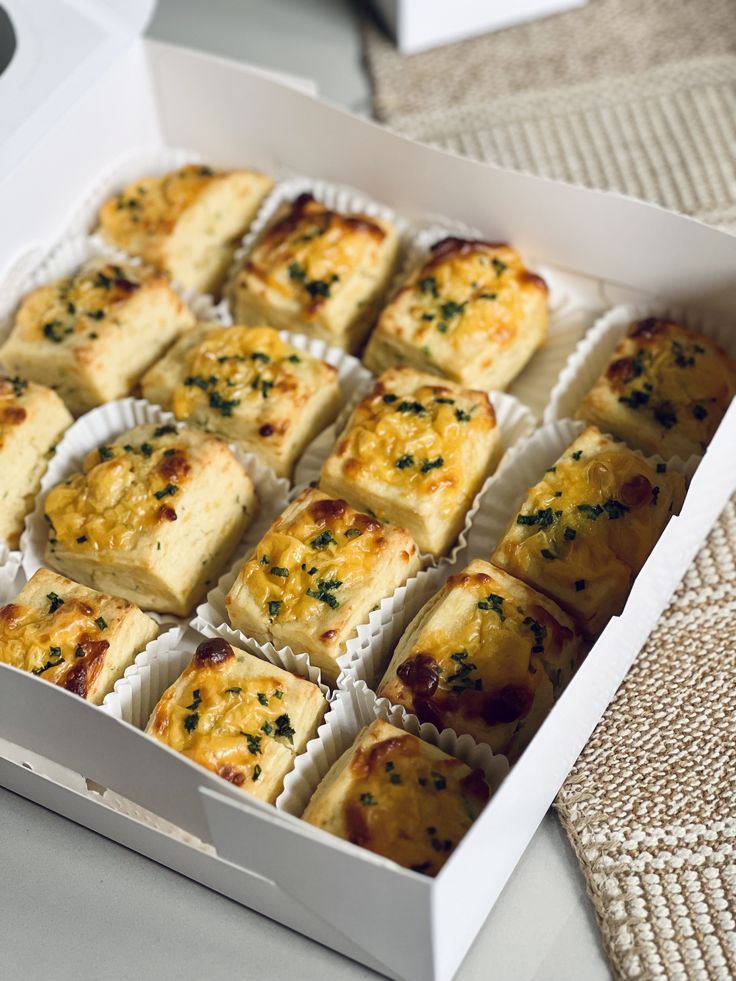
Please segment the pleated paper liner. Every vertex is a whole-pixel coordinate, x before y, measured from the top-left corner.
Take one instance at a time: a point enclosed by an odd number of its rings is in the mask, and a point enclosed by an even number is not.
[[[446,572],[435,567],[420,570],[389,596],[384,597],[347,641],[345,652],[337,658],[338,677],[351,674],[355,666],[365,659],[380,660],[386,656],[390,639],[389,627],[399,605],[418,610],[436,590]],[[285,660],[300,665],[299,673],[306,675],[307,670],[318,671],[312,666],[307,652],[294,650],[288,646],[277,648],[270,642],[263,644],[230,626],[225,599],[242,566],[258,544],[255,540],[252,546],[240,551],[237,559],[208,595],[206,601],[198,607],[191,623],[193,628],[208,637],[220,636],[230,643],[280,665]],[[320,681],[322,672],[317,672]]]
[[[606,369],[613,351],[631,323],[649,317],[667,319],[686,327],[698,330],[729,353],[732,357],[736,357],[736,338],[731,325],[716,322],[691,310],[680,307],[670,307],[654,303],[617,306],[603,315],[584,336],[569,357],[550,396],[544,415],[544,421],[548,423],[559,419],[572,418],[582,400]]]
[[[549,288],[549,321],[546,339],[519,375],[509,385],[506,391],[531,409],[536,421],[541,418],[551,391],[570,354],[583,336],[593,317],[593,312],[588,304],[581,301],[553,268],[530,261],[530,268],[542,276]],[[425,224],[416,230],[410,241],[401,270],[395,279],[389,294],[389,299],[399,290],[408,277],[426,261],[432,246],[446,237],[459,237],[473,239],[484,239],[483,233],[462,223],[442,219],[440,223]]]
[[[459,736],[450,729],[439,732],[432,724],[424,724],[393,707],[384,699],[378,700],[373,692],[362,682],[347,679],[345,687],[336,693],[315,739],[308,743],[305,753],[296,759],[295,766],[286,777],[283,790],[276,803],[277,807],[300,817],[319,784],[330,768],[353,743],[360,730],[377,719],[381,719],[438,747],[446,753],[461,760],[472,768],[481,768],[493,793],[509,771],[506,757],[494,755],[489,746],[477,743],[468,735]]]
[[[22,574],[21,570],[22,554],[19,550],[12,550],[4,543],[0,541],[0,605],[10,601],[17,593],[21,587]]]
[[[62,239],[46,258],[30,272],[23,268],[10,271],[0,285],[0,294],[3,298],[0,322],[0,345],[6,340],[13,328],[16,310],[19,304],[28,293],[72,273],[90,259],[103,258],[111,262],[128,263],[134,266],[142,265],[141,260],[109,245],[98,237],[77,235]],[[211,296],[201,294],[172,282],[173,288],[199,321],[221,322],[218,310]]]
[[[412,236],[409,222],[387,206],[383,205],[356,189],[343,185],[302,176],[296,176],[277,183],[267,198],[235,253],[232,265],[223,291],[229,315],[232,323],[232,308],[231,297],[237,275],[263,233],[273,221],[282,205],[295,200],[302,194],[309,193],[319,202],[331,210],[343,213],[357,213],[390,222],[398,232],[399,242],[397,268],[402,264],[404,252],[409,248]]]
[[[478,558],[488,560],[526,497],[528,489],[535,485],[586,427],[584,422],[565,419],[543,425],[530,437],[511,451],[503,471],[490,479],[488,488],[482,499],[470,532],[467,551],[463,557],[465,565]],[[691,456],[686,462],[675,456],[665,462],[660,456],[646,456],[638,451],[631,451],[653,464],[666,462],[668,468],[681,472],[689,482],[697,467],[700,458]]]
[[[490,397],[495,412],[504,450],[504,454],[495,472],[505,469],[511,450],[530,436],[536,425],[534,416],[529,409],[515,398],[505,393],[491,392]],[[292,498],[313,481],[319,481],[321,467],[333,448],[341,431],[339,419],[337,424],[324,431],[305,451],[295,471],[296,490],[292,494]],[[425,563],[443,566],[454,563],[461,552],[466,548],[469,535],[481,502],[494,476],[490,476],[482,485],[466,515],[463,528],[449,554],[438,559],[428,555],[421,556]],[[347,417],[343,416],[342,425],[347,424]]]
[[[21,539],[22,563],[25,576],[29,579],[37,569],[46,565],[45,550],[48,539],[48,526],[44,514],[44,504],[48,491],[73,474],[82,470],[84,458],[90,451],[113,440],[128,430],[142,424],[176,425],[178,429],[186,428],[177,423],[173,415],[142,399],[127,398],[105,404],[80,417],[65,433],[43,479],[35,508],[26,519],[26,525]],[[274,518],[287,503],[288,482],[279,478],[256,457],[235,446],[230,446],[234,454],[253,481],[259,504],[259,510],[240,544],[241,549],[257,543]],[[186,624],[186,619],[150,612],[151,616],[162,624]]]

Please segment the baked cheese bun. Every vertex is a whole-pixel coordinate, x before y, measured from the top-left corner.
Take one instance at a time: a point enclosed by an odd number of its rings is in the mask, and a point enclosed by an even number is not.
[[[39,568],[14,601],[0,608],[0,661],[29,672],[78,695],[98,705],[135,658],[158,633],[158,625],[131,603],[121,598],[104,594],[76,583],[45,568]]]
[[[310,487],[294,500],[276,520],[241,569],[225,600],[231,625],[261,643],[272,642],[276,648],[288,645],[296,652],[306,652],[328,682],[335,684],[339,671],[336,659],[345,652],[345,643],[367,619],[371,610],[419,569],[418,550],[406,529],[384,523]]]
[[[73,420],[61,399],[53,390],[18,377],[8,378],[0,375],[0,541],[4,541],[11,548],[17,548],[27,512],[31,511],[50,457],[57,442]]]
[[[422,608],[403,635],[376,693],[441,729],[450,728],[459,734],[469,733],[474,739],[515,760],[544,720],[558,695],[563,691],[582,659],[582,640],[571,618],[546,596],[485,561],[475,560],[463,571],[449,577],[445,586]]]
[[[439,556],[450,548],[464,525],[466,514],[487,476],[496,468],[502,454],[501,437],[487,392],[468,390],[404,366],[385,370],[370,393],[358,404],[321,471],[320,486],[330,495],[343,497],[358,508],[375,513],[380,519],[398,523],[408,528],[421,550]]]
[[[444,239],[433,246],[424,264],[412,274],[381,314],[366,350],[364,359],[367,366],[377,374],[394,364],[403,364],[450,379],[464,386],[489,390],[504,390],[520,372],[545,339],[548,319],[547,286],[541,277],[529,271],[516,251],[509,246],[453,237]]]
[[[736,392],[736,361],[703,333],[669,321],[652,317],[632,323],[616,347],[605,371],[582,401],[576,415],[648,454],[657,454],[666,458],[677,455],[686,460],[691,454],[702,455],[707,447]]]
[[[283,782],[297,755],[303,752],[308,741],[314,737],[325,713],[327,702],[318,686],[218,639],[202,641],[184,672],[162,695],[149,721],[146,732],[255,797],[273,803],[281,792]]]
[[[220,434],[259,456],[280,476],[290,477],[295,463],[309,442],[335,418],[341,404],[337,369],[282,340],[277,331],[269,327],[255,327],[201,325],[182,337],[164,357],[146,373],[142,381],[143,394],[148,399],[174,411],[176,417],[196,427]]]
[[[252,482],[225,442],[216,437],[193,430],[176,431],[175,426],[148,424],[136,427],[86,455],[82,473],[76,473],[48,492],[44,511],[50,526],[46,555],[48,562],[81,582],[127,598],[145,609],[187,616],[217,580],[229,556],[255,514],[258,506]]]
[[[641,569],[672,514],[678,511],[684,498],[685,482],[682,475],[663,464],[653,464],[621,443],[605,437],[594,427],[588,427],[529,491],[490,561],[552,598],[575,619],[586,636],[596,636],[612,616],[621,613],[634,579]]]
[[[8,369],[29,380],[52,385],[74,415],[80,415],[96,406],[128,394],[144,372],[182,331],[195,323],[195,318],[164,276],[149,268],[95,258],[70,275],[32,291],[21,301],[10,337],[0,351],[0,362]]]
[[[323,778],[303,815],[304,820],[337,836],[392,860],[409,869],[430,876],[438,873],[490,798],[490,790],[481,770],[471,768],[432,745],[381,720],[377,720],[360,732],[352,746],[342,755]]]
[[[191,164],[162,176],[141,178],[127,186],[103,205],[99,216],[101,233],[109,242],[133,255],[140,256],[184,286],[202,292],[214,292],[219,289],[239,241],[251,223],[273,182],[263,174],[248,170],[220,171],[204,165]]]
[[[356,351],[371,326],[393,270],[398,246],[398,233],[388,221],[361,214],[343,214],[329,209],[308,194],[303,194],[293,202],[285,204],[270,227],[263,234],[243,267],[235,276],[231,298],[234,322],[254,325],[263,324],[316,337],[349,351]]]

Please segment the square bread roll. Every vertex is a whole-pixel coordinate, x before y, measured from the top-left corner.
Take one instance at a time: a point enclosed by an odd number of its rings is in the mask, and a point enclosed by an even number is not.
[[[418,550],[407,531],[354,510],[347,502],[330,498],[319,489],[309,488],[293,501],[275,521],[241,569],[225,600],[231,625],[261,643],[271,642],[277,648],[288,645],[296,652],[306,652],[328,682],[335,684],[339,671],[336,659],[345,651],[345,643],[368,618],[370,611],[419,569]]]
[[[322,466],[320,485],[327,493],[347,499],[353,506],[376,514],[380,520],[395,522],[407,528],[422,551],[440,556],[452,546],[463,526],[466,514],[487,476],[494,471],[502,455],[501,437],[487,392],[469,390],[402,366],[386,370],[355,409],[330,456]]]
[[[337,369],[282,340],[277,331],[269,327],[256,327],[202,325],[184,335],[142,379],[143,394],[148,399],[172,410],[177,418],[197,427],[223,436],[259,456],[280,476],[290,477],[295,463],[308,444],[335,418],[341,403]]]
[[[616,347],[606,369],[578,407],[576,417],[591,423],[648,454],[657,454],[666,458],[676,455],[686,459],[692,454],[700,455],[704,453],[736,393],[736,361],[715,343],[699,331],[681,326],[671,321],[651,317],[632,323]]]
[[[489,744],[495,753],[503,753],[513,761],[532,738],[582,660],[582,639],[572,619],[546,596],[483,560],[475,560],[463,571],[449,577],[445,586],[422,607],[401,638],[376,693],[416,714],[421,722],[430,722],[440,730],[451,727],[458,735],[469,733],[476,741]]]
[[[32,508],[53,449],[63,433],[74,420],[57,394],[50,389],[18,377],[8,378],[0,376],[0,539],[13,549],[18,546],[26,515]]]
[[[352,352],[358,348],[371,325],[394,268],[398,245],[398,233],[388,221],[359,214],[342,214],[329,209],[308,194],[303,194],[293,202],[287,203],[260,238],[242,269],[236,274],[230,298],[234,322],[253,325],[263,324],[324,339],[328,343]]]
[[[381,720],[377,720],[361,730],[352,746],[339,758],[319,784],[303,815],[304,820],[337,836],[392,860],[413,871],[430,876],[438,873],[490,798],[490,789],[481,770],[471,768],[432,745]]]
[[[13,602],[0,608],[0,661],[29,672],[99,705],[134,659],[158,633],[158,625],[131,603],[117,596],[110,596],[78,584],[46,568],[39,568]]]
[[[32,291],[21,302],[10,337],[0,351],[0,361],[7,369],[31,380],[52,385],[74,415],[80,415],[96,406],[128,394],[143,373],[182,331],[195,323],[195,318],[164,277],[147,268],[95,258],[70,275]]]
[[[269,177],[251,170],[217,171],[208,166],[192,164],[162,176],[142,178],[126,187],[102,206],[99,217],[101,234],[111,243],[129,253],[143,258],[184,286],[205,293],[218,291],[239,241],[250,225],[273,183]]]
[[[595,638],[612,616],[621,613],[635,577],[641,569],[672,514],[678,512],[685,496],[684,476],[662,464],[652,463],[623,444],[603,436],[595,427],[588,427],[529,491],[490,560],[519,579],[547,594],[574,618],[585,635]]]
[[[292,769],[295,759],[315,735],[327,708],[327,701],[318,686],[216,638],[201,642],[184,672],[162,695],[148,723],[147,733],[255,797],[273,803],[280,794],[286,774]]]
[[[144,424],[131,430],[86,455],[82,473],[76,473],[50,491],[45,502],[45,514],[51,528],[45,556],[52,565],[83,583],[123,596],[147,610],[188,616],[221,574],[226,561],[257,512],[258,505],[252,481],[223,440],[194,430],[177,431],[173,425]]]
[[[465,386],[490,390],[504,390],[521,371],[545,338],[548,320],[548,289],[543,279],[526,268],[518,253],[509,246],[453,237],[444,239],[433,246],[424,264],[414,272],[382,312],[365,352],[364,361],[375,374],[394,364],[403,364],[447,378]]]

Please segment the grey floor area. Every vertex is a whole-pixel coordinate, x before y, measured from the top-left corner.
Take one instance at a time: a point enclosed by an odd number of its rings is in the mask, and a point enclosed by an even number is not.
[[[346,979],[375,977],[370,971],[158,865],[5,790],[0,790],[0,979],[54,979],[58,981],[205,979]],[[148,32],[151,37],[315,79],[321,95],[361,113],[369,110],[369,83],[362,65],[356,13],[346,0],[161,0]],[[559,981],[603,979],[609,977],[579,870],[556,819],[550,814],[538,831],[456,977],[461,981]]]

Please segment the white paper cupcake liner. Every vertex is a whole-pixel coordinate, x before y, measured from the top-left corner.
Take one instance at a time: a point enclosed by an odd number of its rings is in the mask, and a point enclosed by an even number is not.
[[[732,356],[736,358],[736,335],[731,324],[718,323],[696,312],[679,307],[671,307],[656,303],[618,306],[610,310],[599,319],[581,340],[569,357],[550,396],[544,415],[545,423],[564,418],[572,418],[580,403],[604,371],[617,344],[631,323],[651,316],[672,320],[684,326],[698,330],[718,344]]]
[[[361,213],[370,217],[391,222],[396,229],[399,237],[399,252],[396,265],[401,266],[404,251],[408,248],[410,240],[409,222],[390,208],[377,202],[357,189],[327,181],[298,176],[277,183],[265,200],[259,212],[235,253],[223,292],[232,319],[230,299],[236,276],[266,228],[270,225],[283,204],[293,201],[301,194],[308,193],[329,209],[343,213]]]
[[[37,569],[46,565],[45,550],[48,539],[48,525],[44,516],[45,499],[50,490],[69,476],[82,470],[84,458],[91,450],[113,440],[122,433],[141,424],[176,425],[178,429],[186,428],[176,421],[172,414],[142,399],[127,398],[105,404],[80,417],[65,433],[42,481],[34,510],[29,514],[21,540],[22,562],[25,577],[30,578]],[[251,540],[258,541],[275,516],[284,508],[287,499],[288,481],[278,477],[255,456],[231,445],[234,454],[253,481],[259,504],[259,511],[249,527],[239,548]],[[145,611],[160,623],[180,624],[187,622],[181,618]]]
[[[15,597],[22,587],[24,579],[21,566],[22,560],[22,553],[17,550],[10,550],[4,543],[0,542],[0,605],[7,603]]]
[[[353,743],[360,730],[377,719],[381,719],[422,739],[474,768],[481,768],[493,793],[509,771],[508,762],[504,756],[494,755],[489,746],[477,743],[467,734],[460,737],[450,729],[440,732],[431,724],[419,724],[415,717],[407,717],[383,699],[379,701],[365,683],[348,680],[345,688],[337,693],[315,738],[307,745],[305,753],[296,759],[295,766],[286,777],[283,790],[276,802],[276,807],[300,817],[319,784],[330,768]]]
[[[486,480],[475,497],[466,515],[463,527],[449,554],[438,559],[426,554],[421,556],[423,563],[444,566],[454,563],[466,547],[471,529],[482,500],[494,476],[506,468],[508,456],[514,448],[530,436],[536,425],[535,418],[530,410],[516,398],[500,391],[488,393],[495,412],[504,450],[503,455],[494,474]],[[319,482],[321,466],[329,455],[348,420],[345,414],[337,423],[320,434],[306,450],[295,472],[296,486],[290,497],[296,497],[310,482]]]
[[[529,407],[537,420],[541,418],[550,393],[570,354],[583,336],[595,312],[570,290],[563,278],[552,268],[530,260],[530,267],[543,277],[549,288],[549,319],[547,335],[544,343],[521,372],[508,387],[507,392]],[[393,282],[389,297],[393,296],[412,273],[424,263],[432,246],[446,237],[454,236],[485,239],[483,233],[462,223],[444,220],[440,223],[426,223],[415,233],[407,250],[402,268]]]
[[[488,560],[526,496],[528,490],[541,479],[546,469],[553,465],[567,448],[587,426],[584,422],[565,419],[544,425],[525,441],[510,452],[503,471],[491,478],[472,527],[468,542],[468,549],[462,558],[465,565],[476,559]],[[637,451],[633,451],[653,464],[666,462],[668,467],[682,473],[689,481],[697,467],[699,457],[690,457],[686,462],[675,456],[666,461],[658,456],[647,456]]]

